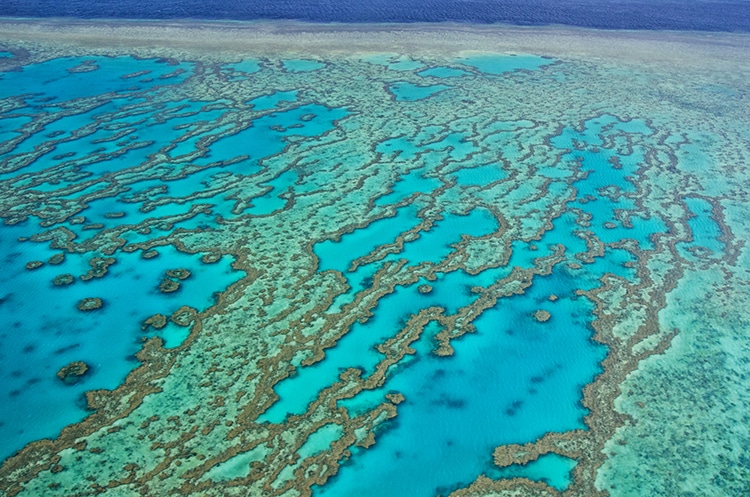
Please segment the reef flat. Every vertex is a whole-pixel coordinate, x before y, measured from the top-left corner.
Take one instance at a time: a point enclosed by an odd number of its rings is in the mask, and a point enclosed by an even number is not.
[[[749,236],[750,36],[732,34],[603,32],[552,28],[309,25],[290,23],[6,22],[0,24],[0,312],[0,457],[0,491],[8,495],[478,496],[483,495],[745,495],[750,481],[748,384],[750,256],[745,243]]]

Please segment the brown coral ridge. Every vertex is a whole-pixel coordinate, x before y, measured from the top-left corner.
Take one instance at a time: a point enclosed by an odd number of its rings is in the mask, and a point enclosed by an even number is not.
[[[64,273],[66,274],[61,274],[57,276],[53,279],[53,284],[56,286],[66,286],[72,284],[75,280],[74,276],[68,273]]]
[[[103,306],[103,299],[96,297],[89,298],[85,298],[78,302],[77,307],[80,311],[85,311],[83,312],[91,311],[99,309]]]
[[[176,269],[166,270],[166,276],[173,279],[184,280],[190,277],[192,273],[188,269],[182,268],[178,268]]]
[[[560,495],[560,493],[545,483],[530,480],[526,478],[518,478],[498,480],[494,480],[484,476],[479,476],[470,486],[451,492],[448,497],[552,497]]]
[[[116,263],[116,259],[109,257],[105,258],[101,257],[94,257],[89,262],[90,268],[88,272],[81,276],[81,280],[88,281],[94,278],[100,278],[106,275],[110,266]]]
[[[198,318],[199,314],[197,310],[191,307],[187,306],[183,306],[178,309],[170,316],[170,320],[177,325],[183,327],[189,326]]]
[[[147,395],[161,391],[156,382],[167,374],[175,361],[175,352],[163,349],[161,339],[153,338],[144,343],[143,348],[135,355],[142,365],[130,373],[124,384],[112,391],[106,390],[94,390],[86,393],[88,408],[94,411],[83,422],[65,427],[57,439],[51,440],[47,439],[33,442],[17,453],[3,462],[0,469],[4,476],[0,481],[0,488],[10,496],[16,495],[23,490],[23,483],[28,482],[42,471],[57,463],[60,456],[56,453],[64,448],[75,446],[75,441],[118,419],[123,419],[139,406]],[[200,333],[201,324],[198,320],[190,333]]]
[[[63,367],[55,375],[67,385],[72,385],[77,383],[89,370],[88,365],[82,361],[75,361]]]
[[[171,293],[175,292],[180,289],[181,285],[179,281],[172,279],[166,276],[159,285],[159,290],[163,293]]]
[[[551,313],[549,311],[542,309],[538,309],[540,310],[535,311],[533,315],[536,320],[541,323],[543,323],[549,321],[551,317]]]
[[[179,308],[171,318],[176,321],[192,323],[189,335],[180,346],[173,349],[164,349],[162,340],[157,337],[148,339],[136,355],[141,364],[129,374],[124,383],[114,390],[94,390],[86,393],[87,406],[93,412],[81,422],[67,426],[56,439],[46,439],[33,442],[0,464],[0,492],[11,497],[23,491],[25,485],[44,471],[58,466],[60,458],[59,452],[67,448],[85,449],[86,443],[79,440],[107,426],[109,433],[119,431],[120,427],[111,425],[116,421],[127,417],[142,404],[144,397],[162,391],[159,383],[168,375],[181,351],[191,346],[203,329],[203,318],[225,309],[238,298],[246,281],[240,280],[219,296],[216,305],[200,314],[190,307]],[[237,269],[253,274],[244,254],[238,254],[235,262]],[[96,492],[105,491],[103,487]]]
[[[208,253],[203,255],[200,259],[202,263],[207,264],[213,264],[217,262],[221,259],[221,254],[213,252],[212,253]]]
[[[187,269],[183,268],[179,268],[175,269],[171,269],[166,271],[163,279],[159,286],[159,290],[163,293],[171,293],[175,292],[181,288],[181,280],[185,280],[191,276],[191,272]]]
[[[144,259],[150,259],[155,258],[159,256],[159,252],[155,250],[151,249],[152,250],[146,250],[142,251],[141,256]]]
[[[586,446],[590,449],[593,449],[588,451],[589,454],[594,454],[594,456],[598,453],[596,449],[597,449],[597,446]],[[591,390],[592,394],[591,395],[595,397],[598,396],[602,395],[601,392],[598,392],[593,389]],[[482,491],[485,493],[489,493],[490,492],[489,487],[486,487],[486,489]],[[577,436],[582,437],[586,435],[584,434],[579,434],[575,436]],[[169,448],[173,450],[174,454],[175,452],[176,454],[177,450],[172,449],[172,447]],[[299,471],[299,474],[301,478],[302,476],[302,471]],[[529,493],[524,491],[524,495],[529,495]],[[495,491],[496,489],[499,494],[499,490],[493,486],[493,487]],[[469,492],[461,494],[462,495],[468,495],[468,493]],[[605,403],[608,407],[612,407],[610,405]],[[580,467],[583,467],[583,464],[579,464]],[[218,354],[218,352],[213,352],[214,354]],[[473,487],[479,486],[477,485],[473,485]],[[628,344],[625,345],[632,345],[632,343]],[[464,329],[466,328],[462,328],[460,329]],[[446,333],[446,337],[448,336]],[[446,343],[448,343],[447,340]],[[624,348],[626,347],[621,347]],[[607,393],[606,391],[605,394]]]
[[[53,255],[48,259],[48,263],[52,265],[58,265],[64,262],[65,260],[65,253],[58,253]]]
[[[146,319],[141,327],[142,330],[145,330],[151,327],[158,330],[163,328],[167,325],[168,321],[168,317],[162,314],[155,314]]]
[[[664,219],[670,233],[677,233],[677,237],[667,238],[654,237],[654,250],[645,251],[622,242],[616,246],[630,251],[639,261],[632,266],[637,270],[636,282],[627,282],[608,273],[603,279],[601,287],[588,291],[578,290],[578,295],[586,296],[596,305],[593,340],[608,346],[609,354],[602,364],[603,373],[583,389],[583,405],[591,411],[584,420],[589,430],[579,430],[558,434],[549,433],[535,442],[522,446],[513,445],[497,447],[494,454],[495,464],[502,467],[512,464],[523,464],[545,453],[554,452],[576,459],[578,463],[573,471],[573,483],[568,492],[572,495],[607,495],[595,488],[596,473],[606,457],[602,449],[618,427],[628,423],[629,418],[614,409],[614,399],[620,394],[619,385],[629,373],[637,369],[638,363],[647,357],[663,353],[678,331],[666,332],[658,326],[657,312],[664,307],[667,293],[674,288],[685,266],[678,264],[655,281],[647,268],[649,261],[664,254],[679,262],[675,247],[684,236],[678,228],[686,219],[671,221]],[[631,336],[619,337],[614,331],[618,321],[610,293],[623,293],[627,303],[639,305],[646,313]],[[528,487],[520,478],[499,485],[481,476],[470,486],[451,495],[478,495],[510,486]],[[658,337],[657,346],[638,352],[636,346],[653,337]],[[644,289],[654,288],[657,298],[644,300]],[[592,238],[586,242],[590,247],[601,246],[601,242]],[[636,204],[642,209],[641,198],[636,197]],[[673,203],[679,203],[679,198],[675,198]],[[625,302],[620,307],[625,308]]]

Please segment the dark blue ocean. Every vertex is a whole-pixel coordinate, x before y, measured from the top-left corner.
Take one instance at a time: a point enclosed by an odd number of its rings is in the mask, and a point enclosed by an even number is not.
[[[193,19],[224,20],[289,19],[316,22],[362,23],[369,22],[433,22],[506,23],[522,25],[560,24],[583,27],[613,29],[653,29],[723,31],[750,31],[750,0],[407,0],[275,0],[56,0],[1,0],[0,5],[0,17],[63,17],[86,18],[161,19],[189,18]]]

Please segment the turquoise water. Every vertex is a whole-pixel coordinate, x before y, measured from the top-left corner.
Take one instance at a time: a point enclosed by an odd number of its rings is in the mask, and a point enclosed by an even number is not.
[[[21,88],[28,101],[46,105],[52,102],[88,97],[107,93],[126,94],[150,90],[158,85],[182,83],[193,70],[194,63],[173,63],[162,60],[139,60],[133,57],[69,57],[55,59],[23,67],[21,73],[0,74],[0,98],[18,95]],[[72,72],[79,67],[86,72]]]
[[[599,371],[598,362],[605,356],[605,350],[591,342],[587,319],[591,307],[573,294],[576,279],[564,274],[554,274],[535,283],[528,294],[510,299],[483,314],[475,323],[477,331],[454,343],[455,353],[448,360],[431,355],[429,339],[418,345],[416,358],[402,368],[387,381],[384,389],[402,392],[408,400],[399,407],[399,419],[380,436],[375,447],[356,455],[329,484],[316,490],[317,495],[435,495],[439,489],[466,485],[484,471],[493,448],[499,444],[531,442],[546,432],[585,428],[581,420],[586,411],[572,399],[580,398],[580,385],[587,383]],[[539,323],[531,316],[538,307],[549,309],[553,317],[548,323]],[[553,292],[561,298],[557,302],[539,305]]]
[[[422,100],[450,88],[449,86],[443,85],[437,85],[423,86],[417,85],[407,82],[398,82],[390,86],[390,91],[394,94],[396,101],[411,101]]]
[[[691,242],[684,242],[677,245],[682,256],[692,261],[709,260],[720,260],[727,246],[721,241],[722,233],[714,218],[713,206],[707,201],[700,198],[686,198],[684,201],[690,213],[687,223],[691,231],[693,239]]]
[[[251,199],[252,206],[245,210],[244,212],[260,216],[265,215],[269,215],[282,209],[288,204],[288,200],[283,195],[293,192],[293,185],[298,179],[298,174],[293,171],[286,171],[275,178],[267,182],[261,184],[269,187],[268,191],[261,196],[257,197]]]
[[[156,246],[158,257],[146,259],[133,246],[182,230],[216,229],[218,216],[233,217],[226,187],[195,196],[208,186],[219,187],[235,172],[245,174],[260,171],[256,161],[283,150],[286,136],[315,136],[329,131],[346,112],[317,105],[303,105],[289,111],[267,114],[240,130],[218,124],[232,112],[225,101],[207,102],[184,100],[154,102],[150,99],[167,85],[183,82],[195,65],[190,63],[175,64],[127,57],[54,59],[22,68],[23,72],[0,75],[0,96],[8,97],[23,88],[28,98],[50,110],[49,101],[80,99],[110,91],[110,98],[86,107],[69,109],[23,140],[17,140],[25,126],[37,117],[31,108],[16,109],[9,118],[4,116],[1,140],[12,140],[3,159],[23,158],[22,167],[6,168],[0,179],[20,190],[46,193],[50,202],[64,202],[86,197],[86,203],[55,221],[55,216],[42,220],[35,218],[0,230],[2,258],[6,270],[0,278],[3,338],[2,365],[4,409],[0,418],[0,435],[5,441],[0,456],[6,457],[32,440],[54,437],[64,427],[88,415],[82,393],[91,389],[115,389],[138,363],[133,356],[140,348],[142,337],[161,336],[167,349],[180,346],[191,329],[169,322],[161,331],[142,324],[155,313],[168,316],[184,305],[204,312],[216,302],[216,296],[245,275],[231,268],[233,257],[227,255],[208,265],[200,260],[203,253],[186,254],[163,242]],[[105,257],[103,251],[76,252],[51,248],[50,244],[19,241],[45,233],[43,226],[64,227],[74,246],[104,247],[113,230],[120,238],[115,254],[109,248],[105,256],[115,258],[106,275],[83,281],[93,257]],[[269,191],[253,198],[248,214],[265,215],[284,207],[285,201],[277,196],[296,182],[296,174],[288,171],[261,185]],[[212,167],[182,172],[180,167],[160,167],[140,176],[128,172],[146,157],[165,150],[173,157],[192,157],[195,165]],[[250,101],[255,110],[271,110],[283,102],[296,103],[296,90],[259,96]],[[55,375],[62,366],[83,360],[90,369],[75,385],[64,385]],[[174,293],[163,293],[158,288],[168,269],[189,269],[190,275]],[[224,66],[231,74],[257,72],[261,66],[254,60]],[[86,312],[77,310],[77,302],[92,297],[102,298],[103,308]],[[32,272],[23,266],[31,260],[46,261],[56,254],[65,258],[60,264],[47,263]],[[253,161],[254,166],[241,161],[224,168],[221,163],[244,153]],[[112,189],[113,182],[84,183],[116,174],[120,188]],[[207,138],[214,140],[209,155],[199,150],[198,143]],[[213,210],[194,212],[195,205],[202,202]],[[64,275],[66,284],[54,286],[53,279]],[[69,72],[74,67],[89,68],[84,72]],[[38,302],[55,302],[40,309]]]
[[[73,112],[48,123],[41,132],[14,144],[13,155],[36,154],[36,160],[2,177],[39,191],[63,191],[77,182],[44,183],[30,175],[54,170],[49,167],[75,167],[95,176],[128,170],[134,158],[167,149],[172,157],[192,157],[195,165],[214,167],[179,178],[132,179],[126,191],[114,196],[92,197],[82,212],[86,223],[64,222],[77,244],[99,240],[108,230],[116,229],[128,244],[144,243],[155,233],[215,224],[212,215],[189,215],[194,193],[235,173],[245,174],[261,171],[259,160],[282,151],[287,136],[320,137],[348,112],[311,103],[259,117],[243,129],[217,125],[234,111],[226,104],[181,100],[155,104],[141,96],[159,89],[154,82],[178,83],[191,72],[191,64],[170,65],[127,58],[69,59],[53,60],[25,68],[20,76],[31,93],[60,99],[90,97],[92,87],[81,83],[87,78],[108,74],[99,90],[123,94],[81,112]],[[30,273],[21,267],[25,261],[13,256],[18,236],[31,236],[37,231],[28,223],[6,232],[7,262],[15,265],[14,285],[27,285],[26,292],[65,295],[54,309],[55,319],[69,324],[41,351],[23,341],[14,342],[14,355],[39,366],[12,369],[8,390],[19,406],[13,414],[29,418],[23,423],[18,419],[3,420],[10,451],[33,439],[54,435],[57,430],[86,414],[78,399],[84,390],[115,387],[133,366],[126,358],[137,349],[138,327],[127,329],[108,348],[111,354],[103,361],[94,351],[103,338],[80,343],[70,338],[92,328],[102,333],[133,315],[139,323],[155,313],[169,314],[182,304],[203,310],[213,303],[212,296],[242,276],[229,268],[229,257],[210,266],[166,246],[157,259],[141,259],[137,252],[120,253],[107,276],[58,288],[49,283],[60,274],[79,276],[87,270],[86,258],[70,253],[62,265],[47,265]],[[416,290],[426,280],[398,289],[380,302],[372,319],[357,324],[329,352],[326,361],[299,371],[298,375],[275,388],[281,399],[264,416],[267,421],[279,422],[290,412],[300,415],[319,390],[334,381],[344,368],[359,367],[367,376],[382,357],[374,347],[395,333],[410,315],[435,304],[454,314],[478,297],[467,289],[488,284],[508,272],[502,268],[472,275],[459,271],[438,275],[430,294],[424,295]],[[330,310],[336,312],[356,295],[384,262],[406,260],[410,266],[440,263],[465,236],[482,237],[499,229],[496,220],[487,210],[474,209],[466,217],[448,213],[396,252],[351,271],[352,264],[420,224],[416,204],[409,204],[390,216],[343,236],[340,242],[325,241],[315,246],[321,269],[343,272],[354,290],[339,297]],[[425,404],[412,404],[434,369],[443,369],[442,360],[420,357],[386,385],[407,394],[404,422],[421,417],[446,398],[446,405],[465,384],[451,384]],[[534,415],[534,401],[513,399],[519,393],[507,388],[503,398],[486,399],[491,405],[476,400],[472,417],[495,407],[532,406],[526,429],[515,425],[513,438],[500,429],[485,445],[530,439],[544,432],[579,427],[581,412],[569,407],[558,416],[559,425],[547,426]],[[434,136],[427,128],[416,142],[396,139],[377,146],[402,161],[424,152],[441,152],[459,162],[478,149],[461,132]],[[461,357],[476,358],[476,347],[512,348],[519,346],[488,332],[510,319],[499,306],[476,321],[477,332],[449,363],[456,373],[471,369]],[[246,213],[264,217],[284,208],[299,176],[288,170],[261,184],[260,194],[250,197]],[[395,181],[392,192],[377,199],[376,205],[392,205],[437,190],[444,182],[415,168]],[[477,57],[462,62],[494,75],[519,68],[535,69],[549,62],[544,59]],[[453,177],[463,187],[486,185],[505,180],[508,174],[496,165],[457,169]],[[45,402],[35,405],[35,417],[22,407],[35,391],[54,387],[54,402],[68,405],[53,423],[44,423]],[[60,387],[49,373],[74,360],[86,360],[92,372],[74,387]],[[633,187],[624,179],[633,173],[637,158],[618,170],[619,178],[590,174],[580,191],[593,195],[613,180],[623,192]],[[31,329],[57,328],[38,320],[51,319],[52,314],[34,315],[25,304],[17,304],[5,317],[7,327],[27,326]],[[257,96],[246,103],[255,111],[268,111],[298,101],[298,91],[290,89]],[[444,85],[418,86],[403,82],[391,86],[397,101],[421,100],[450,87]],[[192,274],[178,293],[164,294],[155,290],[169,265],[188,268]],[[587,138],[594,147],[604,126],[616,122],[612,119],[594,123],[583,133],[565,130],[555,143],[560,149]],[[177,347],[187,335],[187,329],[170,324],[162,330],[144,333],[163,336],[166,347]],[[568,373],[576,385],[590,381],[602,352],[591,352],[592,361],[580,361],[587,369]],[[415,70],[422,65],[409,59],[389,57],[369,60],[393,70]],[[13,139],[33,117],[20,109],[7,123],[6,139]],[[214,205],[215,212],[231,216],[223,190],[201,196],[201,201]],[[81,315],[74,304],[89,295],[104,299],[104,308]],[[259,72],[257,60],[222,66],[229,76]],[[580,161],[598,168],[607,163],[607,152],[581,152]],[[314,61],[288,60],[283,66],[290,71],[312,71],[324,66]],[[615,208],[633,208],[625,202],[608,207],[606,201],[591,215],[611,221]],[[467,461],[466,466],[446,481],[461,480],[480,470],[477,461]],[[153,294],[148,306],[128,307],[128,295]],[[423,72],[425,76],[454,77],[465,71],[435,68]],[[46,261],[54,252],[38,243],[36,257],[26,249],[24,256]],[[523,262],[521,246],[513,253],[512,264],[533,265],[531,252]],[[447,423],[453,413],[437,410],[437,423]],[[555,319],[574,325],[572,309]],[[207,138],[213,139],[208,151],[201,151],[197,145]],[[536,369],[555,370],[560,364],[536,364]],[[166,228],[160,228],[159,219],[175,218]],[[579,241],[574,237],[563,242],[570,249]],[[68,72],[71,67],[91,68],[89,72]],[[489,369],[488,375],[502,375],[510,371]],[[142,225],[153,225],[147,235],[140,233]],[[544,281],[558,282],[563,276],[556,274]],[[3,301],[9,302],[17,292],[8,292]],[[527,333],[539,333],[532,322]],[[305,397],[291,394],[298,391],[309,392]],[[513,336],[510,329],[498,336]],[[561,296],[566,289],[554,287]],[[615,229],[613,238],[624,235]],[[368,453],[379,457],[380,449]]]
[[[253,74],[258,72],[262,69],[260,61],[249,59],[235,63],[225,64],[221,67],[221,72],[226,76],[229,81],[243,81],[248,79]]]
[[[385,243],[391,243],[401,234],[408,230],[416,227],[420,221],[418,217],[418,208],[412,204],[397,209],[394,216],[382,218],[371,223],[364,229],[357,229],[350,233],[342,235],[338,241],[329,240],[316,244],[314,250],[319,260],[318,270],[323,271],[332,269],[342,272],[348,271],[353,261],[370,253]]]
[[[661,218],[665,211],[642,201],[648,193],[643,168],[656,159],[650,144],[671,144],[651,121],[595,112],[561,114],[560,123],[542,123],[547,113],[518,116],[470,106],[514,78],[528,77],[539,91],[548,88],[561,62],[532,55],[475,55],[447,61],[420,60],[400,54],[374,53],[346,61],[253,58],[230,64],[101,56],[48,59],[0,76],[0,183],[6,224],[0,227],[0,340],[1,457],[8,457],[34,439],[49,438],[89,415],[83,396],[89,389],[116,389],[139,363],[134,356],[147,338],[157,336],[179,364],[163,382],[166,390],[201,379],[201,390],[168,391],[170,403],[157,393],[121,425],[137,426],[154,414],[207,429],[180,449],[207,458],[189,462],[197,481],[219,484],[270,477],[262,483],[278,490],[300,477],[312,485],[313,461],[329,468],[342,463],[336,475],[312,488],[314,495],[428,497],[468,486],[482,474],[494,479],[529,478],[563,492],[570,484],[574,467],[585,462],[550,452],[525,465],[493,466],[492,451],[500,445],[532,443],[546,434],[588,429],[582,389],[597,378],[609,349],[594,339],[596,300],[586,294],[616,280],[650,292],[644,261],[666,246],[681,263],[702,267],[723,260],[733,245],[720,202],[693,192],[670,204],[671,224]],[[383,348],[416,316],[424,317],[411,348],[379,378],[378,368],[394,351]],[[352,429],[397,394],[404,396],[393,419],[369,419],[358,432],[375,434],[376,443],[364,449],[354,443]],[[205,314],[211,327],[186,343],[192,328],[168,318],[183,305]],[[77,383],[66,385],[56,377],[58,369],[80,360],[91,368]],[[333,388],[342,373],[354,369],[371,384],[352,382],[350,398]],[[76,305],[92,297],[102,299],[102,308],[82,311]],[[127,458],[141,450],[135,441],[112,458]],[[373,96],[361,94],[363,73],[372,79]],[[341,76],[331,90],[316,87],[331,74]],[[311,365],[304,361],[320,345],[326,355]],[[158,313],[168,319],[164,328],[144,323]],[[261,414],[257,410],[272,391],[279,397]],[[124,446],[141,433],[123,428]],[[316,413],[307,412],[315,399],[324,399]],[[172,436],[164,423],[154,438]],[[230,303],[221,297],[233,286]]]
[[[514,72],[520,70],[533,71],[550,64],[555,61],[534,55],[505,55],[487,54],[458,59],[457,61],[468,66],[473,67],[486,74],[497,75]]]
[[[462,168],[454,172],[459,185],[466,186],[487,186],[507,178],[507,173],[499,165],[491,164],[485,165],[473,168]]]
[[[2,115],[3,124],[3,128],[0,132],[0,143],[4,142],[17,137],[21,136],[20,130],[24,125],[29,123],[32,119],[30,116],[16,116],[12,117],[8,114]]]
[[[168,316],[185,304],[202,312],[215,302],[214,292],[220,292],[241,278],[244,273],[232,270],[230,256],[208,266],[200,261],[201,254],[183,254],[169,246],[158,248],[159,257],[144,260],[138,252],[118,254],[105,276],[84,281],[79,278],[89,270],[91,257],[68,253],[61,264],[47,264],[33,271],[25,269],[26,260],[47,260],[59,251],[40,243],[23,246],[22,254],[16,238],[36,231],[28,225],[0,229],[0,258],[5,269],[0,276],[1,302],[0,324],[3,347],[0,359],[3,365],[3,402],[6,407],[1,411],[0,432],[4,441],[0,456],[5,457],[32,440],[53,437],[65,426],[80,420],[87,415],[82,393],[94,389],[115,389],[137,364],[133,356],[140,348],[140,337],[148,335],[163,336],[168,347],[178,346],[187,335],[184,329],[169,326],[163,331],[141,331],[141,325],[150,316],[159,313]],[[80,359],[90,366],[90,372],[75,385],[64,385],[55,375],[61,367]],[[168,269],[186,268],[192,273],[175,293],[161,293],[158,288]],[[76,308],[78,301],[93,297],[101,298],[104,303],[101,309],[83,312]],[[73,284],[55,287],[52,279],[65,273],[74,276]]]
[[[472,141],[466,139],[466,136],[462,133],[449,133],[436,140],[427,140],[421,145],[415,140],[410,140],[406,138],[394,138],[383,141],[377,145],[375,150],[380,153],[387,154],[395,160],[404,161],[409,161],[426,152],[433,152],[448,151],[448,157],[454,161],[458,161],[464,159],[473,152],[477,152],[478,149]],[[435,160],[440,160],[440,156],[436,154]]]
[[[62,117],[44,128],[43,133],[37,133],[18,144],[13,151],[14,155],[31,155],[36,159],[23,168],[0,175],[0,179],[6,179],[18,174],[32,174],[54,167],[70,169],[77,168],[90,175],[99,175],[117,172],[131,167],[138,158],[159,152],[179,133],[184,132],[186,138],[190,137],[191,127],[198,120],[213,121],[224,115],[225,109],[204,110],[205,102],[182,101],[168,102],[162,105],[141,104],[141,99],[113,99],[112,101],[87,112]],[[196,151],[195,146],[191,147],[182,141],[179,149],[170,151],[175,156]],[[91,129],[92,122],[103,123],[95,129]],[[48,135],[55,135],[54,143],[49,143]]]
[[[399,407],[398,421],[382,434],[375,447],[358,454],[329,484],[316,491],[320,495],[434,495],[438,488],[469,484],[489,464],[485,458],[498,444],[531,442],[548,431],[562,432],[586,426],[581,421],[586,412],[575,399],[580,399],[580,387],[601,371],[598,364],[605,356],[605,348],[590,341],[591,304],[574,292],[580,286],[577,278],[566,271],[558,271],[549,276],[536,279],[527,294],[502,300],[492,309],[484,312],[475,323],[476,332],[454,343],[455,354],[446,360],[430,354],[429,334],[415,347],[418,354],[387,381],[380,395],[371,398],[377,404],[388,390],[402,392],[408,400]],[[347,335],[321,364],[322,368],[336,357],[354,357]],[[549,310],[551,321],[539,324],[532,316],[537,309]],[[418,308],[441,303],[438,296],[420,306],[420,296],[415,291],[410,299]],[[377,308],[372,327],[386,331],[388,322],[382,322]],[[403,298],[400,306],[390,304],[386,309],[398,309],[408,316],[409,308],[403,308]],[[456,299],[455,291],[445,291],[442,298]],[[445,282],[440,281],[432,284],[439,290]],[[548,297],[554,294],[559,299],[549,303]],[[367,368],[361,359],[358,364],[348,365]],[[361,333],[356,324],[350,333]],[[404,317],[398,314],[390,320]],[[363,357],[361,350],[355,357]]]
[[[384,431],[374,447],[356,454],[325,487],[315,487],[317,495],[433,495],[466,485],[485,469],[491,449],[499,444],[532,442],[545,433],[587,428],[582,421],[587,411],[580,406],[581,388],[598,374],[607,349],[591,341],[593,304],[577,294],[577,289],[596,289],[605,273],[635,279],[631,252],[607,247],[604,255],[579,268],[558,266],[550,275],[535,277],[532,285],[524,294],[502,299],[473,322],[477,331],[454,343],[455,355],[445,359],[430,354],[432,333],[426,332],[416,347],[417,355],[390,371],[384,387],[340,403],[356,414],[375,407],[389,390],[405,394],[406,402],[399,407],[399,418]],[[603,145],[602,138],[648,131],[645,126],[618,127],[619,120],[607,117],[586,122],[580,131],[565,129],[551,142],[573,160],[581,162],[586,177],[574,183],[581,197],[588,195],[597,201],[569,204],[569,213],[557,219],[532,251],[522,242],[515,243],[507,268],[530,268],[557,243],[567,248],[567,261],[577,262],[576,255],[588,251],[576,220],[582,212],[594,219],[616,220],[614,212],[633,212],[630,225],[611,228],[603,222],[589,225],[599,237],[613,241],[631,239],[646,249],[652,247],[651,236],[666,229],[662,223],[638,215],[638,208],[628,198],[607,193],[613,189],[632,192],[636,164],[642,159],[634,149],[631,156],[620,153],[618,165],[610,161],[616,151]],[[441,306],[451,315],[477,297],[469,288],[491,284],[510,272],[502,267],[471,275],[456,271],[430,282],[433,291],[425,295],[416,291],[422,280],[381,299],[368,322],[355,324],[320,363],[299,369],[297,375],[275,386],[280,399],[261,419],[278,424],[289,413],[300,414],[321,389],[336,381],[340,373],[353,366],[368,376],[382,357],[374,347],[396,333],[409,317],[430,306]],[[407,208],[400,208],[398,217],[388,218],[343,236],[340,242],[326,242],[314,247],[320,261],[319,270],[339,270],[346,276],[353,260],[375,250],[377,243],[388,243],[410,226]],[[498,228],[492,216],[468,220],[452,217],[405,245],[402,251],[388,255],[385,260],[405,259],[411,264],[441,261],[451,252],[450,242],[460,233],[482,236]],[[460,171],[456,174],[459,186],[503,180],[505,172],[495,166]],[[558,488],[566,487],[569,464],[531,465],[533,479],[546,480]],[[539,322],[532,316],[541,309],[552,316],[548,322]],[[560,182],[560,196],[569,188]],[[352,284],[352,294],[361,290]]]
[[[326,64],[318,61],[313,60],[295,59],[288,59],[282,61],[282,66],[287,70],[293,72],[308,72],[315,71],[322,68],[326,66]]]
[[[336,381],[339,373],[351,367],[361,368],[367,376],[383,356],[375,351],[375,346],[398,332],[410,315],[432,305],[441,305],[454,312],[478,297],[467,292],[465,288],[481,283],[458,271],[441,277],[435,291],[425,296],[419,293],[418,286],[426,281],[405,287],[400,286],[391,294],[381,299],[373,311],[376,316],[363,323],[357,323],[327,354],[326,359],[315,366],[301,368],[297,375],[277,386],[275,390],[281,399],[262,415],[261,420],[276,423],[281,422],[288,413],[301,414],[322,388]],[[413,210],[402,208],[401,216],[378,221],[377,231],[368,233],[368,238],[359,237],[361,229],[345,236],[338,242],[325,242],[313,248],[320,259],[319,270],[336,270],[345,273],[354,294],[362,289],[362,283],[374,270],[362,265],[354,273],[348,270],[356,259],[376,249],[378,245],[388,243],[411,225],[418,223]],[[405,244],[402,252],[389,255],[384,261],[404,259],[414,266],[428,261],[437,262],[450,251],[450,244],[460,241],[461,235],[480,236],[491,233],[497,226],[487,212],[475,211],[466,216],[451,216],[435,225],[416,240]],[[334,303],[338,308],[343,302]]]
[[[442,184],[441,180],[435,177],[425,177],[423,171],[419,169],[414,170],[400,177],[389,194],[384,195],[375,201],[375,205],[379,206],[397,204],[410,197],[416,194],[425,193],[431,193]]]
[[[464,76],[471,74],[461,69],[454,68],[450,67],[445,67],[439,66],[437,67],[430,68],[417,73],[420,76],[427,77],[448,78]]]
[[[282,102],[293,102],[297,101],[297,91],[278,91],[271,94],[257,97],[247,102],[249,105],[253,106],[253,109],[257,111],[268,110],[278,106]]]
[[[501,469],[495,468],[489,472],[488,476],[494,479],[518,477],[527,478],[536,481],[543,481],[559,491],[563,491],[567,489],[571,482],[571,472],[576,465],[576,460],[553,453],[549,453],[541,456],[537,459],[524,465],[512,465]]]
[[[497,221],[491,213],[484,209],[476,208],[467,215],[457,215],[445,214],[442,220],[436,221],[430,229],[421,233],[417,239],[405,243],[401,252],[389,254],[385,260],[394,260],[405,259],[409,265],[416,266],[426,262],[437,263],[453,251],[452,245],[461,241],[463,236],[472,237],[478,237],[491,234],[499,227]]]
[[[194,162],[199,165],[217,165],[246,156],[253,160],[249,165],[246,160],[237,164],[241,166],[239,172],[247,174],[257,172],[256,159],[270,156],[282,151],[287,143],[285,138],[291,136],[301,136],[306,137],[319,136],[332,129],[335,122],[344,118],[349,113],[344,109],[333,109],[317,104],[307,104],[283,111],[266,114],[253,121],[251,126],[220,138],[213,143],[208,153]]]

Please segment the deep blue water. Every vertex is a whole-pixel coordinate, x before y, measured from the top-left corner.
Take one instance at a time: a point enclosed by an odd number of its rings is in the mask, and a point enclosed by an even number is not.
[[[750,0],[409,0],[369,0],[365,1],[297,0],[262,1],[256,0],[101,0],[94,2],[90,0],[3,0],[0,4],[0,16],[13,17],[65,17],[88,18],[161,19],[185,18],[223,20],[290,19],[317,22],[434,22],[507,23],[523,25],[561,24],[584,27],[614,29],[655,29],[723,31],[750,31]]]

